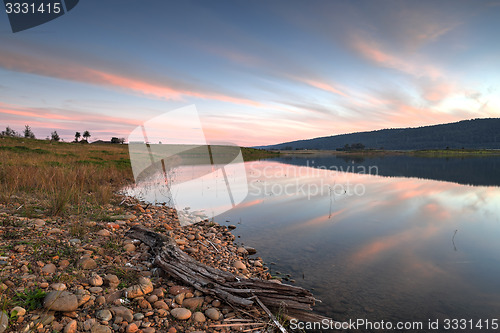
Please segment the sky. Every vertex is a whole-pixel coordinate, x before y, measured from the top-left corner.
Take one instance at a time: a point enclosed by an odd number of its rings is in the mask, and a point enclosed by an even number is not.
[[[8,126],[20,132],[29,124],[38,138],[45,138],[55,129],[65,141],[72,141],[76,132],[90,131],[92,140],[109,140],[113,136],[127,138],[135,128],[170,111],[194,104],[207,142],[229,142],[244,146],[254,146],[375,129],[422,126],[476,118],[500,117],[500,0],[446,1],[375,0],[301,1],[242,1],[84,0],[68,13],[43,25],[12,34],[5,11],[0,11],[0,130]],[[167,125],[168,138],[190,137],[190,131],[180,130],[189,127],[190,116]]]

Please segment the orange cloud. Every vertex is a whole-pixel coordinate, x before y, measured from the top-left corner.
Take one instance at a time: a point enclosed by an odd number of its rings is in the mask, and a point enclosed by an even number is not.
[[[51,77],[85,83],[123,89],[127,90],[131,92],[163,99],[182,99],[184,96],[204,99],[208,99],[256,107],[261,107],[260,103],[252,100],[216,93],[182,89],[166,84],[153,82],[149,80],[145,79],[116,74],[91,68],[75,63],[71,63],[52,58],[48,59],[42,59],[27,55],[14,53],[4,50],[0,50],[0,67],[10,70]]]
[[[332,86],[327,83],[314,80],[306,79],[302,79],[301,81],[309,85],[319,89],[327,91],[346,97],[348,97],[345,93]]]
[[[369,40],[359,35],[353,35],[351,39],[351,46],[365,58],[381,66],[398,70],[416,77],[426,76],[432,79],[436,79],[444,77],[444,73],[438,68],[432,65],[420,62],[412,62],[395,55],[384,49],[380,44],[373,40]]]

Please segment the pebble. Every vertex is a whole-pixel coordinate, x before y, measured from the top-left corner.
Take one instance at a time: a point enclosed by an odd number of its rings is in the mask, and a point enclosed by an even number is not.
[[[205,322],[206,320],[206,319],[205,315],[201,312],[195,312],[192,317],[195,322]]]
[[[42,272],[46,274],[51,274],[55,273],[57,268],[56,267],[54,264],[50,263],[49,263],[42,268]]]
[[[11,316],[15,316],[20,317],[24,316],[26,314],[26,310],[23,308],[19,306],[15,306],[11,311]]]
[[[130,323],[132,324],[129,324],[126,328],[125,332],[128,333],[133,333],[138,331],[139,330],[138,326],[134,323]]]
[[[240,260],[236,260],[235,262],[234,260],[233,266],[238,269],[240,270],[244,270],[246,269],[246,265],[241,261]]]
[[[106,237],[111,235],[111,232],[108,230],[106,229],[102,229],[98,231],[97,234],[97,235]]]
[[[49,286],[54,290],[62,291],[67,289],[66,285],[63,283],[54,283]]]
[[[5,313],[2,311],[0,311],[0,333],[1,333],[5,332],[8,326],[9,318],[6,313]]]
[[[103,279],[97,274],[95,274],[89,279],[89,283],[93,286],[99,287],[99,286],[103,285]]]
[[[135,298],[152,292],[154,288],[152,283],[151,280],[145,277],[141,277],[140,279],[139,277],[139,284],[135,285],[132,286],[126,289],[126,297],[129,298]]]
[[[240,246],[237,250],[237,253],[243,255],[248,255],[249,253],[245,248],[241,247]]]
[[[204,299],[203,297],[195,297],[191,298],[187,298],[182,302],[182,306],[189,309],[194,310],[201,307],[203,305]]]
[[[64,333],[77,333],[77,321],[75,320],[71,320],[64,328]]]
[[[143,317],[145,317],[143,313],[135,313],[133,317],[135,321],[136,320],[141,320],[145,318]]]
[[[47,293],[44,299],[44,307],[50,310],[65,312],[75,311],[78,307],[78,301],[76,295],[66,291],[52,291]]]
[[[123,247],[126,252],[132,252],[136,250],[136,249],[135,245],[131,244],[125,244],[127,245],[123,245],[125,246]]]
[[[108,326],[100,325],[94,325],[91,329],[91,333],[112,333],[112,331]]]
[[[181,293],[175,296],[175,302],[178,304],[182,304],[185,297],[185,293]]]
[[[191,311],[185,308],[176,308],[171,310],[171,313],[174,318],[181,320],[186,320],[190,318],[192,314]]]
[[[106,321],[110,321],[112,319],[112,315],[110,311],[106,309],[102,310],[101,310],[96,313],[96,317],[100,320]]]
[[[104,276],[104,280],[110,287],[115,288],[119,285],[120,281],[118,277],[116,275],[112,274],[108,274]]]
[[[205,315],[209,318],[213,320],[219,320],[219,319],[221,315],[219,311],[217,309],[213,308],[210,308],[205,311]]]
[[[129,309],[123,306],[118,306],[120,307],[112,307],[111,310],[114,313],[115,317],[120,317],[124,320],[128,322],[132,322],[133,320],[133,312]]]
[[[78,266],[79,266],[83,269],[88,270],[97,268],[97,264],[94,259],[88,258],[83,258],[78,262]]]
[[[191,292],[191,289],[188,287],[176,285],[174,286],[173,286],[168,290],[170,294],[175,296],[181,293],[184,293]]]

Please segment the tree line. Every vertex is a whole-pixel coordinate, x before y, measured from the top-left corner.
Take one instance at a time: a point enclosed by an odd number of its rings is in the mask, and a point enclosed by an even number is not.
[[[22,138],[22,137],[30,139],[37,139],[34,133],[29,125],[25,125],[23,132],[18,132],[9,126],[6,127],[6,129],[0,132],[0,137],[15,137]],[[91,136],[90,132],[87,130],[85,130],[82,135],[78,130],[75,134],[75,139],[71,142],[76,143],[88,143]],[[52,140],[50,141],[60,142],[61,138],[55,129],[50,135],[46,137],[46,140]],[[112,137],[110,143],[118,143],[123,144],[126,139],[122,138]]]

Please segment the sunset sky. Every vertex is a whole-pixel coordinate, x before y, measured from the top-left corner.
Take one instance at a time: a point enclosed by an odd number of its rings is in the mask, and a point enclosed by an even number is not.
[[[500,117],[500,1],[237,1],[83,0],[69,13],[46,24],[18,33],[12,34],[5,11],[0,12],[0,131],[8,125],[20,132],[29,123],[38,138],[44,138],[55,129],[68,142],[76,131],[90,130],[93,139],[109,140],[111,136],[126,137],[137,126],[168,111],[194,104],[198,110],[204,132],[209,141],[230,141],[240,145],[251,146],[375,129],[429,125],[475,118]]]

